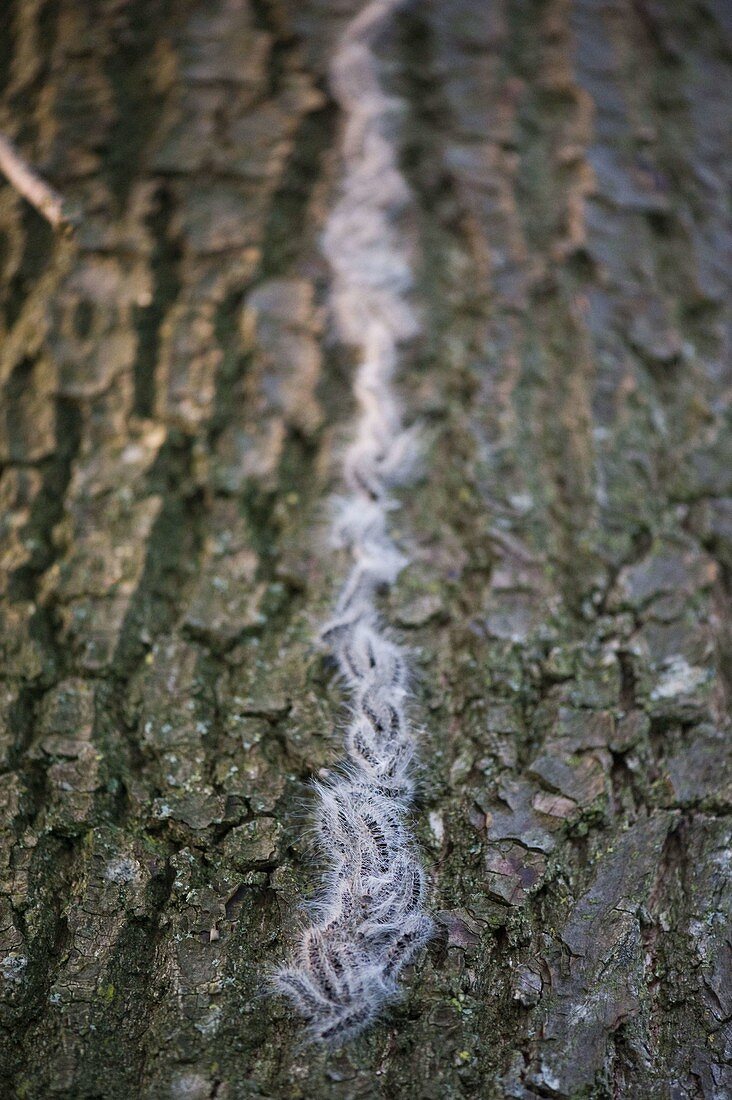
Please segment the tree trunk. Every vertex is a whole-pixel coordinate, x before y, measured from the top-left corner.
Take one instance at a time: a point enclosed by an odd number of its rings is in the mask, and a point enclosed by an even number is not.
[[[37,1098],[460,1097],[729,1098],[729,827],[732,796],[724,771],[732,554],[732,461],[725,334],[725,155],[729,129],[729,9],[722,0],[419,0],[404,10],[379,46],[385,83],[404,100],[402,168],[414,192],[424,332],[400,376],[404,405],[429,440],[420,481],[404,495],[396,532],[413,559],[383,608],[417,665],[414,714],[424,727],[422,788],[413,821],[430,875],[440,934],[404,978],[405,999],[360,1039],[336,1052],[303,1046],[301,1026],[284,1001],[262,995],[268,970],[286,957],[302,900],[317,882],[307,843],[307,779],[339,758],[345,695],[314,639],[331,607],[343,565],[321,535],[352,410],[352,356],[332,339],[319,235],[338,188],[342,121],[324,79],[335,38],[359,4],[315,0],[4,0],[0,127],[83,215],[74,238],[61,238],[7,185],[0,189],[2,288],[2,694],[1,859],[2,1096]]]

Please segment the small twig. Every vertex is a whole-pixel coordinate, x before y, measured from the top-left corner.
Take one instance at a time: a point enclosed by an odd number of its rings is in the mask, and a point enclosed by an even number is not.
[[[53,227],[67,233],[73,231],[75,219],[63,197],[40,177],[24,159],[13,143],[4,135],[0,133],[0,170],[16,190],[48,220]]]
[[[489,539],[499,545],[507,553],[516,557],[520,560],[528,565],[537,565],[541,563],[541,559],[536,556],[517,539],[509,534],[494,527],[490,527],[487,531]]]

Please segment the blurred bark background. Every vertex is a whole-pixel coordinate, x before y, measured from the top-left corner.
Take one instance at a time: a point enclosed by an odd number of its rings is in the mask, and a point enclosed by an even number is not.
[[[349,354],[330,338],[319,233],[339,180],[339,119],[324,78],[335,35],[359,5],[339,0],[4,0],[0,41],[0,127],[84,215],[74,240],[62,239],[4,183],[0,189],[1,470],[0,951],[3,1097],[40,1098],[465,1097],[729,1098],[730,784],[724,773],[732,556],[732,447],[726,331],[731,7],[723,0],[423,0],[406,9],[381,48],[385,80],[405,101],[403,166],[415,193],[424,333],[403,372],[404,403],[428,426],[424,479],[408,493],[398,523],[415,559],[384,611],[414,650],[425,765],[415,824],[432,878],[441,934],[405,981],[405,1001],[365,1037],[338,1053],[302,1049],[300,1028],[282,1003],[260,995],[266,966],[284,957],[302,896],[315,882],[301,833],[306,779],[338,758],[343,696],[312,635],[331,603],[341,563],[322,547],[324,504],[337,482],[336,450],[352,414]]]

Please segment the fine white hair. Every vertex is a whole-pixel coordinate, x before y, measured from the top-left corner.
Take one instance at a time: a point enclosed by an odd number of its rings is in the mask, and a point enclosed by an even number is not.
[[[324,891],[311,908],[312,923],[303,931],[291,964],[277,970],[273,982],[306,1018],[312,1038],[335,1046],[361,1032],[399,992],[398,974],[433,934],[433,921],[424,911],[426,880],[405,821],[413,795],[416,738],[405,709],[408,673],[405,651],[385,634],[376,611],[376,592],[394,583],[407,561],[389,536],[387,518],[396,505],[389,492],[409,475],[415,449],[415,431],[405,428],[392,384],[402,343],[418,333],[418,318],[409,298],[412,282],[411,258],[397,227],[397,217],[411,198],[390,135],[401,104],[381,89],[374,46],[377,35],[401,5],[401,0],[371,0],[346,28],[332,58],[331,85],[345,116],[342,191],[324,230],[323,248],[332,270],[331,306],[340,338],[358,349],[359,361],[353,385],[359,411],[343,463],[343,492],[332,523],[332,542],[349,553],[351,563],[332,616],[322,631],[350,692],[352,713],[345,737],[346,762],[333,779],[316,786],[318,801],[313,833],[327,866]]]

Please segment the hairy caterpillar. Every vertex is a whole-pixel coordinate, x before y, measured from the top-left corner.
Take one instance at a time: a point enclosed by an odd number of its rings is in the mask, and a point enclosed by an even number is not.
[[[404,820],[414,789],[412,770],[416,742],[405,712],[407,669],[403,650],[386,637],[375,610],[377,590],[394,583],[406,560],[388,535],[387,516],[395,506],[388,493],[410,471],[414,434],[404,428],[392,386],[400,344],[418,333],[418,320],[409,300],[412,278],[409,256],[396,228],[395,217],[410,200],[388,132],[400,102],[385,95],[379,83],[373,42],[402,0],[373,0],[349,24],[334,54],[331,76],[334,93],[345,114],[343,189],[324,230],[324,250],[332,269],[332,305],[341,338],[358,349],[359,361],[353,388],[359,407],[353,438],[344,455],[343,477],[347,491],[334,522],[333,539],[350,553],[351,563],[332,618],[323,631],[351,693],[353,715],[345,736],[346,765],[332,782],[319,785],[314,835],[330,867],[313,924],[304,931],[293,962],[275,973],[275,984],[307,1019],[312,1038],[337,1045],[363,1030],[398,993],[398,974],[432,935],[433,923],[423,910],[426,881]]]

